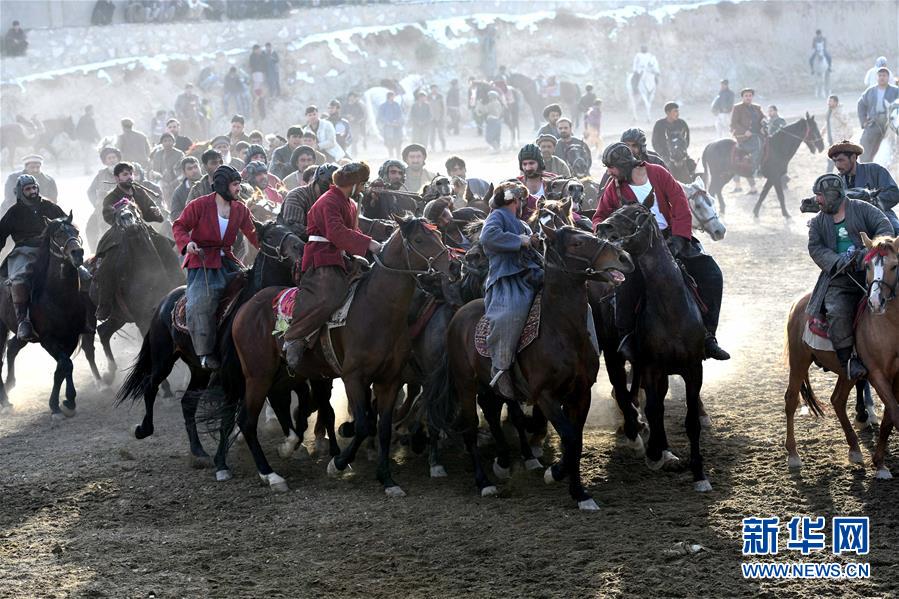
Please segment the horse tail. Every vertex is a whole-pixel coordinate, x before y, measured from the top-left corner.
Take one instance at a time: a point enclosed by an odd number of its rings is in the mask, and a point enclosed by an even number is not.
[[[816,417],[824,416],[825,412],[823,407],[818,400],[811,386],[808,374],[806,372],[800,385],[800,394],[805,403]]]
[[[441,362],[428,378],[423,387],[422,397],[428,420],[429,425],[437,430],[449,433],[458,415],[458,405],[455,401],[455,391],[452,377],[450,371],[449,358],[445,351]]]
[[[709,173],[707,153],[706,150],[709,148],[705,148],[701,156],[701,162],[703,169],[701,175],[705,189],[708,190],[709,182]]]
[[[230,326],[223,326],[219,349],[221,356],[221,369],[212,375],[208,387],[198,392],[198,400],[199,404],[196,420],[201,423],[206,432],[216,439],[222,434],[229,438],[227,446],[230,447],[238,437],[231,434],[235,428],[244,396],[245,380],[237,351],[232,338]]]
[[[153,363],[152,350],[150,344],[150,333],[148,332],[145,336],[138,356],[130,368],[126,379],[117,393],[114,404],[116,407],[128,399],[136,401],[143,395],[146,389],[147,383],[152,371]]]

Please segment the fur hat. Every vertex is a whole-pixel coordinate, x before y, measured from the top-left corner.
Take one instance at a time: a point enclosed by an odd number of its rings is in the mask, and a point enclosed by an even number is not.
[[[422,154],[424,159],[427,160],[427,150],[422,144],[412,143],[403,148],[401,155],[404,162],[408,163],[408,154],[413,151],[420,151]]]
[[[828,150],[828,158],[833,159],[837,154],[846,153],[860,155],[864,153],[864,149],[859,145],[847,140],[842,140],[841,142],[833,144]]]
[[[340,167],[332,176],[332,181],[335,186],[340,187],[348,187],[356,184],[368,182],[370,175],[370,167],[364,162],[350,162]]]
[[[263,161],[267,160],[267,154],[265,150],[261,145],[257,144],[253,144],[248,147],[246,156],[248,160],[249,159],[256,155],[261,154],[263,157]]]
[[[121,157],[121,152],[117,148],[110,146],[106,146],[101,149],[99,154],[101,161],[105,161],[106,156],[110,154],[115,154],[120,161]]]
[[[495,189],[490,201],[489,205],[491,209],[497,209],[510,203],[516,199],[522,200],[527,198],[529,194],[527,188],[520,182],[515,180],[501,182]]]
[[[562,110],[560,105],[556,103],[548,105],[544,108],[543,113],[543,117],[547,119],[550,112],[558,112],[561,116]]]

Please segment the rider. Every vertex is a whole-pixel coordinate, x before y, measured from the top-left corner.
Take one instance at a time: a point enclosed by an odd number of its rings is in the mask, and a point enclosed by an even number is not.
[[[787,125],[786,120],[782,117],[779,114],[777,106],[772,104],[768,106],[767,113],[766,127],[768,138],[772,137]]]
[[[863,130],[860,142],[865,151],[862,157],[864,162],[872,162],[888,130],[888,120],[889,106],[899,99],[899,87],[890,83],[892,78],[890,70],[885,66],[879,68],[877,72],[877,84],[867,89],[860,97],[857,104],[857,111],[860,124]]]
[[[570,165],[572,173],[577,176],[588,176],[592,163],[592,155],[589,146],[582,140],[572,135],[572,123],[570,119],[562,116],[557,122],[560,137],[554,153],[564,159],[567,164]]]
[[[407,191],[404,184],[406,180],[407,167],[405,163],[400,160],[394,159],[389,159],[381,165],[378,171],[378,180],[383,182],[385,188],[390,190],[399,191]]]
[[[683,150],[685,154],[690,145],[690,132],[687,123],[679,117],[679,106],[676,102],[670,101],[664,105],[665,117],[655,122],[652,134],[652,144],[654,149],[666,164],[672,161],[671,151],[674,140],[678,138],[683,145]]]
[[[885,56],[879,56],[875,61],[874,66],[867,70],[864,79],[864,88],[867,89],[877,84],[878,74],[880,68],[888,66],[888,62]]]
[[[102,204],[102,217],[111,228],[106,231],[98,243],[96,254],[100,258],[94,280],[99,293],[96,315],[98,322],[108,319],[111,315],[120,281],[114,278],[122,274],[117,267],[118,247],[122,240],[122,232],[115,225],[116,211],[125,201],[136,206],[141,219],[146,223],[165,221],[161,210],[145,189],[134,182],[134,168],[131,163],[121,162],[115,166],[113,172],[117,185],[105,197]],[[153,229],[147,226],[147,232],[165,267],[177,273],[178,269],[177,261],[165,259],[172,255],[172,242],[158,233]]]
[[[469,250],[472,244],[461,230],[450,209],[451,204],[448,198],[443,197],[432,200],[427,203],[424,208],[423,213],[424,218],[433,224],[436,225],[442,236],[444,243],[449,247],[464,251]]]
[[[184,209],[191,187],[199,181],[202,175],[199,161],[196,157],[190,156],[183,158],[180,164],[183,178],[174,191],[170,207],[170,217],[175,220]]]
[[[231,166],[218,166],[212,176],[214,193],[201,196],[189,204],[172,226],[178,249],[185,256],[183,267],[187,268],[186,308],[187,324],[195,353],[200,359],[201,368],[214,371],[220,367],[220,362],[214,354],[216,331],[215,319],[219,301],[229,281],[242,266],[234,254],[232,248],[239,230],[257,249],[259,245],[253,221],[248,208],[238,198],[241,180],[239,172]]]
[[[31,296],[31,281],[34,265],[40,253],[41,238],[46,226],[46,219],[54,219],[64,217],[64,212],[55,203],[41,197],[39,184],[34,176],[27,174],[20,174],[16,184],[16,202],[6,212],[0,220],[0,249],[4,246],[8,237],[12,237],[15,246],[6,258],[7,279],[18,324],[17,337],[20,341],[36,341],[37,337],[29,318],[29,307]]]
[[[365,162],[351,162],[342,166],[332,174],[332,186],[314,203],[307,216],[308,241],[302,260],[303,273],[291,323],[284,335],[284,352],[288,366],[294,371],[298,369],[310,335],[314,334],[345,301],[351,280],[357,272],[358,263],[349,256],[364,256],[367,250],[376,255],[381,249],[381,244],[359,231],[357,223],[357,208],[353,198],[359,194],[369,179],[370,171]]]
[[[539,148],[546,170],[566,179],[571,177],[571,171],[568,165],[563,158],[556,154],[556,150],[558,143],[558,139],[549,133],[539,134],[536,140],[536,144]]]
[[[624,131],[621,136],[620,142],[626,144],[634,156],[637,160],[660,166],[668,170],[668,166],[659,154],[654,151],[647,149],[646,138],[645,134],[640,128],[631,128]]]
[[[639,83],[642,76],[648,72],[656,75],[660,73],[659,65],[657,59],[653,54],[649,53],[646,45],[641,45],[640,50],[634,57],[633,61],[631,81],[632,91],[635,94],[639,92]]]
[[[722,273],[714,259],[705,253],[699,241],[692,237],[691,225],[692,219],[688,203],[682,187],[665,168],[638,160],[624,142],[609,145],[603,153],[603,163],[609,170],[614,182],[606,186],[593,219],[594,226],[598,225],[624,203],[643,202],[653,194],[650,208],[674,258],[681,261],[686,271],[696,282],[701,300],[708,310],[702,316],[706,328],[705,349],[706,359],[727,360],[731,356],[720,347],[715,336],[718,324],[723,287]],[[632,363],[635,357],[632,335],[636,325],[636,311],[642,291],[638,278],[636,284],[627,284],[616,296],[615,320],[622,337],[619,352]]]
[[[742,101],[734,106],[731,116],[731,131],[737,141],[739,148],[751,155],[753,174],[758,169],[762,156],[762,142],[764,115],[760,106],[753,103],[755,90],[751,88],[743,88],[740,93]]]
[[[518,157],[519,168],[522,174],[517,177],[518,181],[524,184],[528,192],[528,196],[521,208],[521,218],[526,221],[535,210],[539,199],[546,197],[548,189],[548,183],[558,177],[555,173],[546,171],[545,164],[539,148],[533,144],[526,144],[519,150]]]
[[[270,176],[267,165],[264,161],[250,161],[247,165],[242,176],[247,176],[253,192],[253,197],[261,196],[262,201],[266,200],[275,205],[279,205],[283,202],[283,197],[279,191],[271,184]]]
[[[461,157],[454,155],[448,158],[445,163],[447,174],[451,177],[459,177],[466,181],[468,187],[473,193],[479,197],[484,197],[487,193],[489,186],[488,182],[482,179],[467,176],[466,162]]]
[[[292,170],[282,181],[284,188],[288,191],[295,189],[303,184],[303,175],[307,167],[314,164],[316,159],[316,155],[314,149],[305,145],[299,145],[293,152],[290,158],[290,163]]]
[[[429,171],[424,168],[427,157],[427,151],[425,147],[417,143],[413,143],[406,146],[402,152],[402,159],[407,165],[405,184],[406,188],[415,193],[419,193],[424,185],[430,183],[434,176]]]
[[[545,107],[543,111],[543,117],[548,121],[538,130],[538,135],[549,134],[558,139],[559,137],[559,133],[557,123],[562,114],[561,105],[553,103]]]
[[[2,209],[5,210],[15,204],[16,200],[16,186],[19,176],[23,174],[28,174],[34,177],[38,184],[44,191],[43,197],[53,202],[58,202],[58,194],[57,185],[54,179],[49,175],[42,171],[43,158],[35,154],[24,156],[23,163],[23,170],[11,173],[6,180],[4,198]]]
[[[187,198],[188,203],[199,197],[207,195],[213,192],[212,181],[212,176],[216,169],[223,164],[223,157],[219,151],[212,149],[207,149],[201,156],[201,161],[205,170],[205,174],[192,187]]]
[[[892,234],[890,223],[881,211],[866,202],[847,198],[844,178],[833,174],[824,174],[817,179],[812,188],[821,211],[809,221],[809,254],[821,270],[805,313],[818,318],[823,311],[828,324],[828,332],[838,358],[848,377],[853,379],[865,376],[868,372],[859,358],[853,355],[854,334],[853,319],[859,302],[865,295],[865,281],[863,259],[865,251],[859,233],[864,232],[871,238]]]
[[[811,45],[812,53],[808,61],[811,74],[814,75],[814,67],[813,65],[814,59],[820,48],[820,50],[826,61],[827,67],[827,71],[831,72],[832,60],[827,48],[827,42],[826,37],[824,37],[821,30],[817,29]]]
[[[489,270],[486,282],[485,315],[492,325],[487,340],[492,360],[492,377],[490,383],[503,398],[514,399],[514,390],[509,371],[515,358],[518,343],[534,298],[542,282],[543,270],[535,252],[529,250],[532,245],[532,231],[521,219],[529,191],[518,182],[504,182],[497,187],[490,203],[491,211],[484,223],[479,240],[489,260]]]
[[[330,187],[333,173],[339,168],[335,163],[326,163],[315,168],[315,173],[310,182],[291,191],[286,197],[276,220],[291,229],[305,242],[307,238],[306,228],[308,212],[321,195],[327,191]]]
[[[270,172],[283,179],[296,170],[295,162],[291,162],[292,155],[302,144],[303,129],[299,125],[295,125],[288,128],[287,133],[287,142],[283,145],[274,150],[269,168]],[[248,152],[248,161],[252,159]]]
[[[895,181],[886,168],[874,162],[863,163],[858,161],[863,150],[860,146],[849,141],[844,140],[829,147],[828,156],[835,165],[839,174],[843,179],[848,190],[880,190],[876,197],[868,200],[877,207],[885,214],[896,234],[899,235],[899,221],[893,209],[899,201],[899,190]]]

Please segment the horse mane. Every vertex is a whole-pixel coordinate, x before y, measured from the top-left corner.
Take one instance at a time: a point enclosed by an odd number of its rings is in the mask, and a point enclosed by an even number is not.
[[[533,212],[528,221],[528,225],[536,225],[539,220],[541,211],[545,209],[551,212],[561,218],[562,216],[559,210],[565,204],[565,200],[545,200],[539,208]],[[569,209],[569,212],[566,226],[573,226],[574,222]]]
[[[479,237],[484,225],[485,220],[480,219],[473,221],[464,227],[463,231],[467,237],[471,240],[475,240]]]

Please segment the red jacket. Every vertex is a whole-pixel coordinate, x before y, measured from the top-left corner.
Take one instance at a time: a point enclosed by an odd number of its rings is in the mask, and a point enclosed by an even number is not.
[[[688,239],[692,238],[692,218],[687,199],[680,185],[665,168],[654,164],[646,163],[645,166],[659,210],[668,222],[672,234]],[[592,220],[594,228],[621,206],[621,199],[619,195],[619,186],[613,178],[606,186],[598,206]],[[620,185],[626,203],[636,202],[636,196],[627,184]]]
[[[309,240],[305,247],[302,264],[303,273],[311,268],[335,265],[345,267],[343,253],[362,256],[367,252],[371,238],[359,231],[357,223],[357,208],[355,202],[350,200],[334,185],[317,199],[307,214],[307,232]],[[313,236],[323,237],[328,241],[314,241]]]
[[[243,232],[248,241],[258,248],[259,244],[253,222],[248,208],[240,201],[231,202],[229,222],[223,240],[220,234],[215,198],[217,194],[213,193],[199,197],[187,204],[184,210],[172,226],[174,236],[179,252],[186,255],[182,266],[189,269],[203,267],[217,269],[222,267],[222,249],[225,257],[240,263],[233,253],[232,248],[239,230]],[[185,248],[193,240],[205,253],[205,259],[186,253]]]
[[[528,221],[537,208],[538,197],[529,193],[527,200],[526,205],[522,211],[521,220]],[[541,173],[541,178],[543,179],[544,193],[544,198],[548,190],[550,182],[558,177],[557,174],[546,171]],[[521,174],[517,178],[518,181],[526,185],[525,180],[525,175]]]

